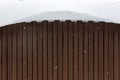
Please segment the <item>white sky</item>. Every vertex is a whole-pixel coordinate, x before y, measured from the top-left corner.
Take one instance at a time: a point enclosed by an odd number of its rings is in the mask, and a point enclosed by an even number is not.
[[[4,23],[17,20],[25,17],[37,14],[42,12],[49,11],[63,11],[67,10],[68,11],[72,11],[80,13],[87,13],[91,15],[100,17],[105,18],[116,21],[116,22],[120,22],[120,0],[0,0],[0,24],[3,23]]]
[[[105,2],[119,2],[120,0],[0,0],[2,2],[6,2],[19,1],[33,1],[46,2],[51,1],[49,2],[60,1],[81,1],[79,2],[83,1],[87,1],[88,3],[88,1],[91,2],[91,1],[94,2],[98,2],[98,1],[102,2],[100,1]]]

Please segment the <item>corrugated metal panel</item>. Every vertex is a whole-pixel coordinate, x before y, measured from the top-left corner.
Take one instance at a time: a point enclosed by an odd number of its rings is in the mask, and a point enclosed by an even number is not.
[[[26,23],[22,23],[11,25],[4,27],[0,28],[0,80],[118,80],[120,79],[119,75],[120,69],[119,70],[120,62],[120,54],[119,56],[120,48],[120,29],[118,24],[107,23],[101,22],[96,23],[91,21],[87,22],[78,21],[76,22],[72,22],[68,20],[68,21],[63,22],[57,21],[51,22],[45,21],[37,23],[37,22]]]

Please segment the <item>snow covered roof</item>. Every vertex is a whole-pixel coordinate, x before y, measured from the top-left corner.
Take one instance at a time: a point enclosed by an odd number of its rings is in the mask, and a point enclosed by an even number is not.
[[[55,12],[44,12],[40,14],[38,14],[31,16],[18,20],[11,22],[7,22],[4,24],[0,25],[1,26],[5,26],[6,25],[18,23],[25,22],[30,22],[35,21],[40,22],[46,20],[51,21],[58,20],[63,21],[68,20],[75,21],[79,20],[87,22],[88,21],[92,21],[97,22],[101,21],[108,22],[115,22],[107,19],[106,19],[98,17],[93,16],[85,13],[77,13],[69,11],[57,11]]]
[[[55,12],[44,12],[40,14],[35,15],[22,19],[17,21],[24,22],[39,21],[37,22],[41,21],[46,20],[52,21],[55,20],[62,20],[60,21],[71,20],[76,21],[77,20],[90,21],[88,20],[97,21],[111,21],[103,18],[97,17],[84,13],[77,13],[69,11],[57,11]]]

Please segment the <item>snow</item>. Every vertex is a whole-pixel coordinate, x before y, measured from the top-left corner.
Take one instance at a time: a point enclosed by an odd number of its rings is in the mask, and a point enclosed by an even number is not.
[[[88,20],[99,21],[109,21],[109,20],[102,18],[96,17],[88,14],[82,13],[77,13],[69,11],[59,11],[55,12],[44,12],[41,14],[34,15],[20,20],[20,22],[25,22],[38,21],[38,22],[41,21],[46,20],[50,21],[59,20],[63,21],[68,20],[76,21],[77,20],[90,21]]]
[[[9,22],[1,25],[4,26],[10,24],[12,24],[24,22],[30,22],[35,21],[40,22],[46,20],[51,21],[51,22],[55,20],[66,21],[64,20],[69,20],[74,21],[81,20],[85,22],[90,21],[98,22],[101,21],[110,22],[114,22],[107,19],[102,18],[93,16],[85,13],[78,13],[70,11],[57,11],[55,12],[44,12],[40,14],[38,14],[31,16],[18,20],[11,22]]]

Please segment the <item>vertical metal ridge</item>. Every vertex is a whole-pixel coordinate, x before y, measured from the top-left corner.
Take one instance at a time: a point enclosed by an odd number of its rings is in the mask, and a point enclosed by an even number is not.
[[[32,36],[33,40],[33,80],[37,80],[37,27],[36,29],[37,23],[35,22],[33,22],[33,38]]]
[[[28,34],[27,39],[27,46],[28,54],[27,59],[28,57],[27,61],[28,59],[28,64],[27,62],[28,66],[27,65],[28,70],[27,68],[28,73],[27,78],[28,76],[28,80],[32,80],[32,72],[33,74],[32,69],[32,28],[33,30],[32,25],[31,23],[29,24],[28,25],[27,31],[28,29],[27,34]]]
[[[0,66],[1,64],[0,69],[0,79],[2,80],[2,28],[0,28]]]
[[[88,54],[89,54],[88,58],[89,62],[88,60],[89,70],[89,74],[88,72],[89,76],[88,75],[89,79],[89,80],[93,80],[93,71],[94,73],[93,64],[93,57],[94,59],[93,48],[94,48],[93,45],[93,28],[94,24],[93,26],[94,23],[92,22],[87,22],[89,23],[88,28],[88,35],[89,33],[88,40],[88,45],[89,43],[88,48]]]
[[[36,21],[35,29],[36,27],[35,31],[36,35],[36,76],[37,74],[36,79],[38,80],[38,32],[37,31],[38,27],[37,29],[38,23]]]
[[[58,22],[54,22],[53,25],[53,80],[57,80],[58,78],[58,58],[57,60],[58,56],[58,44],[57,46],[58,42]]]
[[[0,65],[2,65],[2,59],[1,61],[2,57],[2,35],[1,37],[2,33],[2,28],[0,28]],[[2,73],[1,69],[2,71],[2,66],[0,66],[0,79],[2,80],[2,76],[1,78],[2,74],[1,71]]]
[[[73,24],[73,61],[72,59],[73,63],[73,67],[72,65],[73,69],[73,80],[74,80],[74,31],[75,27],[74,26],[74,22],[72,22]]]
[[[73,73],[74,75],[73,69],[74,71],[73,66],[74,62],[73,61],[73,53],[74,55],[73,46],[73,40],[74,38],[73,33],[73,29],[74,25],[73,27],[74,24],[71,22],[69,22],[68,29],[68,40],[69,38],[68,42],[68,46],[69,50],[68,49],[69,55],[69,75],[68,73],[69,77],[69,80],[74,80],[73,77],[74,76]]]
[[[6,63],[7,65],[6,56],[6,52],[7,54],[6,50],[7,52],[6,47],[6,28],[4,26],[3,31],[3,37],[2,35],[3,39],[3,40],[2,44],[3,42],[2,48],[3,52],[2,59],[2,65],[3,63],[2,68],[2,78],[3,80],[7,80],[7,68]]]
[[[74,80],[78,80],[78,24],[74,22],[73,25],[74,23],[74,34],[73,32],[74,36],[74,43],[73,47],[74,45],[74,51],[73,49],[74,53],[74,62],[73,66],[74,64],[73,70],[74,68]]]
[[[63,25],[64,29],[63,30],[63,80],[68,80],[68,37],[67,39],[68,32],[67,34],[68,30],[67,31],[68,27],[68,21],[66,21]]]
[[[119,63],[119,59],[118,61],[119,57],[119,51],[118,53],[119,50],[118,46],[119,46],[118,42],[119,40],[118,35],[119,29],[118,31],[119,28],[118,27],[120,26],[116,25],[114,27],[114,80],[119,80],[119,69],[118,71],[119,67],[118,65]]]
[[[104,71],[103,64],[103,29],[104,23],[100,23],[102,22],[98,23],[99,24],[98,28],[99,26],[99,35],[98,33],[99,37],[99,80],[103,80],[103,69]]]
[[[83,51],[84,53],[84,80],[88,80],[88,23],[85,23],[84,26],[84,47],[83,45],[84,49]]]
[[[63,28],[64,30],[63,26],[63,22],[61,23],[62,25],[62,80],[63,80],[63,60],[64,62],[63,57],[63,37],[64,39],[63,34]]]
[[[23,48],[22,46],[23,50],[23,63],[22,61],[23,67],[23,80],[27,79],[27,62],[28,64],[27,59],[27,27],[26,23],[23,23],[22,30],[23,28]]]
[[[104,80],[108,80],[108,72],[109,74],[108,67],[108,60],[109,62],[108,57],[108,53],[109,55],[108,48],[108,26],[109,28],[108,24],[105,24],[104,31]]]
[[[98,74],[99,76],[98,71],[98,30],[99,28],[97,23],[95,23],[94,26],[94,80],[98,80]]]
[[[112,24],[109,24],[109,79],[112,80],[113,80],[113,28]]]
[[[18,32],[19,30],[18,35],[18,80],[22,80],[22,25],[21,23],[18,27]],[[12,34],[12,31],[11,32]]]
[[[48,29],[48,37],[47,35],[48,42],[47,40],[48,44],[48,80],[53,80],[52,73],[53,75],[52,70],[53,66],[52,63],[53,65],[52,58],[53,58],[52,55],[53,57],[52,51],[53,53],[52,48],[53,44],[52,46],[53,42],[52,44],[52,30],[53,32],[52,23],[50,22],[48,22],[48,26],[49,24]]]
[[[48,22],[44,21],[46,22],[43,22],[43,80],[48,80],[48,70],[47,65],[48,67],[48,61],[47,63],[48,59],[48,55],[47,46],[48,45],[47,40],[47,34]]]
[[[26,62],[27,68],[27,74],[26,79],[28,80],[28,24],[26,24],[26,56],[27,60],[26,58],[27,64]]]
[[[120,24],[118,27],[118,40],[119,38],[118,43],[118,47],[119,51],[118,52],[120,53]],[[118,60],[119,64],[118,62],[118,67],[120,67],[120,55],[119,53],[118,55]],[[118,69],[119,73],[118,71],[119,78],[117,79],[120,79],[120,68]]]
[[[38,30],[38,80],[43,80],[43,29],[41,21],[39,24],[38,22],[37,32]]]
[[[17,24],[15,29],[16,31],[16,70],[17,68],[16,72],[17,78],[16,76],[17,80],[18,80],[18,56],[19,58],[18,53],[18,26]],[[9,56],[8,55],[8,57],[9,57]]]
[[[79,73],[79,80],[84,80],[83,77],[83,76],[84,71],[83,73],[84,69],[83,63],[84,65],[83,61],[84,57],[83,59],[84,55],[83,57],[83,38],[84,40],[83,31],[83,22],[77,22],[78,26],[78,32],[79,30],[78,37],[78,46],[79,50],[78,48],[79,52],[78,50],[79,54],[79,60],[78,58],[79,62],[78,60],[79,64],[78,62],[79,66],[78,70],[79,68],[78,72],[79,71],[78,75]]]
[[[58,70],[58,80],[62,80],[63,74],[63,66],[62,68],[63,60],[63,55],[62,50],[63,52],[62,45],[63,47],[62,40],[62,33],[63,35],[62,30],[63,32],[62,28],[63,30],[62,22],[58,21],[57,20],[58,34],[57,32],[58,38],[57,36],[58,40],[58,44],[57,42],[58,47],[56,48],[58,48],[58,52],[57,57],[58,55],[57,59],[58,57],[57,62],[58,64],[56,68],[55,69],[57,68]]]

